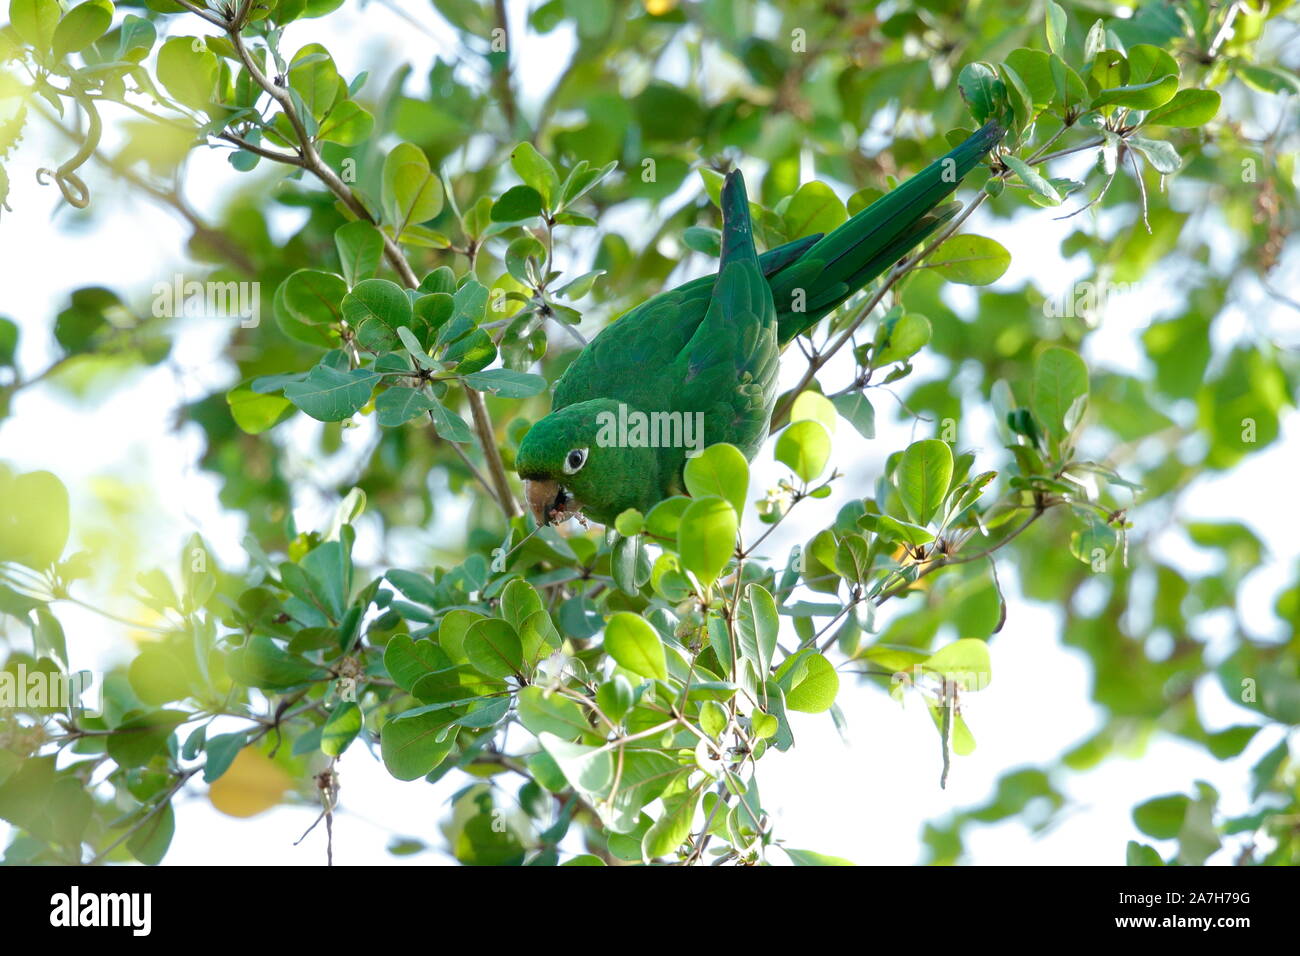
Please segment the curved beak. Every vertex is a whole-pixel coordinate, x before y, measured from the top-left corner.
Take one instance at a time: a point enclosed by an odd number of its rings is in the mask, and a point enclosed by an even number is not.
[[[539,527],[549,524],[561,523],[582,510],[582,504],[557,482],[551,479],[524,480],[525,493],[529,508]]]
[[[529,508],[533,515],[539,527],[549,523],[552,511],[560,504],[562,491],[557,481],[536,479],[524,481],[525,494]]]

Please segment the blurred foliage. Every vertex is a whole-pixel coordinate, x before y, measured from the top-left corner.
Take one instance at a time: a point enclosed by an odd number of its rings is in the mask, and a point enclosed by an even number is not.
[[[342,75],[324,46],[287,47],[285,25],[335,12],[341,0],[84,1],[13,0],[0,39],[0,164],[38,119],[66,132],[70,158],[42,174],[85,217],[107,176],[179,212],[194,229],[187,253],[209,269],[194,291],[161,279],[151,306],[102,288],[78,288],[53,316],[54,364],[26,374],[16,324],[0,317],[0,417],[16,391],[40,383],[73,391],[163,359],[190,309],[238,316],[224,353],[233,385],[184,409],[207,439],[200,465],[220,480],[222,506],[247,516],[247,568],[222,570],[196,535],[173,567],[140,573],[135,593],[150,641],[104,681],[102,712],[18,692],[75,676],[79,645],[55,614],[108,557],[101,548],[66,555],[73,515],[56,476],[0,469],[0,625],[7,649],[0,698],[0,816],[16,827],[6,862],[162,861],[175,828],[171,800],[200,774],[217,809],[241,817],[293,799],[332,809],[347,789],[335,763],[347,749],[371,748],[399,780],[463,778],[442,835],[461,863],[765,862],[779,841],[759,797],[756,761],[795,744],[786,711],[839,714],[840,677],[930,706],[943,768],[976,745],[960,700],[987,685],[1006,606],[994,558],[1013,566],[1022,595],[1060,610],[1063,640],[1091,660],[1098,730],[1047,767],[1009,769],[987,803],[926,827],[928,860],[961,861],[968,827],[1016,818],[1041,831],[1070,811],[1066,778],[1166,733],[1231,761],[1257,738],[1279,741],[1254,763],[1248,813],[1226,816],[1208,784],[1136,806],[1129,864],[1200,863],[1225,845],[1243,862],[1294,863],[1300,855],[1300,794],[1288,742],[1300,717],[1300,581],[1279,595],[1268,633],[1246,626],[1241,584],[1270,555],[1246,525],[1182,521],[1179,500],[1200,476],[1233,469],[1276,441],[1300,374],[1295,354],[1258,325],[1231,341],[1219,328],[1261,290],[1297,308],[1274,284],[1296,228],[1296,8],[1284,2],[908,2],[873,4],[562,0],[530,3],[526,26],[540,48],[575,46],[551,90],[521,89],[515,41],[491,2],[433,0],[432,9],[457,36],[457,53],[418,76],[403,64],[378,77]],[[1033,288],[990,289],[1019,250],[964,232],[894,269],[799,341],[810,368],[801,388],[783,398],[774,453],[790,476],[758,501],[743,459],[719,445],[679,497],[600,532],[529,532],[513,501],[512,454],[583,333],[707,265],[716,254],[720,173],[740,160],[755,171],[755,233],[767,247],[839,224],[989,118],[1009,129],[1002,147],[968,179],[962,198],[996,217],[1073,215],[1060,251],[1084,272],[1054,299]],[[1140,335],[1139,373],[1087,369],[1080,357],[1112,291],[1174,276],[1177,293]],[[880,388],[931,437],[880,452],[878,485],[850,488],[833,463],[836,420],[873,439]],[[363,511],[387,540],[468,506],[467,532],[416,570],[354,564],[355,523]],[[328,528],[295,528],[287,421],[305,415],[323,422],[308,453],[347,477],[319,490],[339,502]],[[806,497],[842,496],[838,519],[774,565],[735,535],[747,507],[773,527]],[[247,181],[208,224],[182,198],[187,155],[220,148]],[[1195,692],[1215,682],[1241,709],[1239,726],[1204,726]],[[1170,533],[1215,561],[1208,572],[1178,565],[1155,540]],[[973,408],[992,413],[1004,447],[976,456]],[[241,297],[256,281],[275,321],[258,322]],[[839,382],[821,366],[842,345],[853,374]],[[99,143],[105,119],[128,134],[114,152]],[[800,866],[843,861],[781,847]],[[297,225],[282,242],[270,226],[286,212]],[[393,853],[420,852],[424,840],[402,839]],[[374,420],[361,443],[343,432]]]

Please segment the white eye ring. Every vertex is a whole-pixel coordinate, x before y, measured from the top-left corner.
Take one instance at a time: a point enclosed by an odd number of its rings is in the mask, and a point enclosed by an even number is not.
[[[572,449],[566,456],[563,466],[564,473],[570,475],[574,474],[578,471],[585,465],[588,455],[588,448]]]

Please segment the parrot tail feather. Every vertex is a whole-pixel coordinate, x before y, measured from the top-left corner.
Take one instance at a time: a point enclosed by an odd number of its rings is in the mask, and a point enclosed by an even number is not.
[[[955,214],[955,209],[935,210],[1003,137],[1005,130],[992,121],[944,155],[809,247],[799,258],[771,276],[770,282],[778,312],[779,341],[784,344],[801,334],[896,262]]]

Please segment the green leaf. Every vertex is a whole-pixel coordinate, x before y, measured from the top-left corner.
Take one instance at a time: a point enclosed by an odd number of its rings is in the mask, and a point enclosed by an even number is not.
[[[1090,89],[1094,89],[1094,94],[1121,86],[1127,82],[1129,71],[1126,58],[1118,50],[1106,49],[1097,51],[1092,58],[1092,64],[1087,79]],[[1100,20],[1096,26],[1101,27]],[[1114,111],[1108,109],[1107,114]],[[1095,34],[1090,32],[1090,38]]]
[[[259,393],[250,387],[251,380],[231,390],[226,394],[226,400],[231,412],[232,417],[241,430],[249,434],[260,434],[291,417],[296,412],[293,404],[280,395]]]
[[[1059,441],[1065,439],[1072,429],[1067,417],[1078,400],[1085,399],[1089,392],[1088,368],[1077,354],[1065,348],[1054,346],[1042,352],[1035,363],[1031,408],[1037,421],[1048,433]]]
[[[1006,89],[1006,98],[1011,111],[1011,122],[1010,129],[1018,137],[1033,121],[1035,113],[1032,95],[1024,82],[1010,65],[1003,63],[997,65],[997,69]]]
[[[783,218],[786,235],[793,238],[819,233],[829,233],[848,219],[844,205],[829,186],[819,181],[813,180],[800,186],[791,199],[784,212]]]
[[[1175,839],[1182,828],[1191,801],[1186,795],[1172,794],[1149,800],[1133,808],[1132,816],[1135,824],[1141,832],[1156,839]]]
[[[1161,126],[1183,128],[1194,128],[1206,124],[1217,115],[1221,102],[1221,95],[1215,90],[1185,89],[1179,91],[1170,101],[1149,113],[1143,122],[1142,126]]]
[[[968,285],[988,285],[1000,278],[1009,266],[1011,259],[1010,253],[998,242],[990,238],[967,234],[958,234],[945,241],[925,262],[926,267],[931,268],[950,281]]]
[[[786,659],[776,672],[775,679],[785,693],[785,707],[789,710],[810,713],[818,713],[828,710],[834,703],[839,687],[839,679],[833,665],[822,655],[811,649],[805,649]]]
[[[381,233],[370,223],[358,220],[341,226],[335,231],[334,236],[344,278],[349,288],[356,286],[359,281],[372,277],[377,269],[383,254],[383,241]]]
[[[691,250],[716,258],[721,254],[721,232],[714,228],[698,226],[691,226],[683,231],[682,238],[683,243]]]
[[[356,703],[346,701],[339,704],[329,716],[322,728],[320,748],[324,754],[331,757],[340,757],[362,729],[362,712]]]
[[[544,606],[541,597],[533,586],[521,578],[514,578],[505,586],[500,596],[500,610],[502,618],[518,631],[522,629],[525,621],[535,613],[542,610]]]
[[[454,745],[457,729],[453,723],[454,717],[444,709],[425,711],[418,709],[407,716],[400,714],[388,720],[380,730],[381,757],[391,775],[400,780],[413,780],[429,774],[446,758]]]
[[[181,566],[184,600],[181,608],[186,614],[199,608],[207,602],[216,589],[216,575],[212,569],[213,559],[202,537],[196,533],[190,536],[181,552]]]
[[[175,819],[172,803],[168,801],[158,810],[146,819],[129,837],[126,844],[128,850],[140,863],[150,866],[158,865],[163,860],[173,838],[175,830]]]
[[[859,519],[859,524],[866,529],[874,532],[891,541],[903,541],[914,547],[934,540],[934,535],[924,527],[899,520],[887,515],[865,515]]]
[[[1129,136],[1128,141],[1129,146],[1145,158],[1155,170],[1163,175],[1167,175],[1177,172],[1182,165],[1182,161],[1174,147],[1169,142],[1152,140],[1136,136]]]
[[[796,397],[791,407],[790,416],[790,421],[811,420],[821,423],[829,434],[833,434],[837,421],[837,416],[832,402],[819,392],[810,389],[802,392]]]
[[[941,440],[928,439],[913,443],[903,453],[895,471],[895,482],[901,499],[908,514],[920,526],[927,525],[941,506],[952,478],[953,460],[950,446]]]
[[[395,634],[389,641],[384,650],[384,665],[389,675],[398,686],[409,693],[420,679],[428,674],[451,666],[450,661],[438,643],[424,639],[416,640],[405,634]],[[390,581],[394,575],[405,572],[389,572]]]
[[[1126,848],[1126,866],[1164,866],[1163,860],[1157,851],[1149,845],[1130,840]]]
[[[610,161],[604,166],[597,169],[590,168],[586,160],[580,160],[570,171],[561,188],[559,206],[568,207],[606,178],[619,164],[615,161]]]
[[[728,501],[738,515],[743,513],[748,492],[749,476],[748,463],[741,452],[733,445],[722,443],[708,446],[697,456],[688,458],[683,471],[683,477],[688,492],[694,497],[716,496]]]
[[[774,453],[777,460],[789,466],[800,479],[806,483],[814,481],[824,470],[829,460],[831,449],[831,440],[826,428],[818,421],[804,420],[791,423],[778,438]]]
[[[636,508],[629,508],[620,513],[615,519],[615,528],[620,536],[627,538],[633,537],[641,533],[645,526],[644,516]]]
[[[375,409],[379,425],[386,428],[398,427],[416,417],[431,411],[438,404],[420,389],[403,386],[393,386],[384,391],[375,399]]]
[[[328,365],[316,365],[303,381],[290,383],[284,389],[284,396],[308,415],[320,421],[330,422],[343,420],[357,413],[369,400],[374,387],[383,377],[367,369],[341,370]]]
[[[642,677],[664,680],[668,677],[664,647],[655,629],[640,616],[631,612],[621,611],[611,616],[605,627],[604,647],[611,658],[622,667]]]
[[[49,52],[51,47],[53,36],[62,14],[57,0],[11,0],[9,11],[10,23],[20,39],[41,53]]]
[[[261,689],[281,690],[328,677],[328,672],[304,658],[286,651],[268,637],[255,634],[245,645],[232,653],[227,660],[230,676],[240,684]],[[281,567],[297,567],[287,564]]]
[[[101,37],[111,26],[114,10],[113,4],[107,0],[87,0],[67,11],[54,30],[51,45],[55,59],[61,59],[68,54],[82,51]]]
[[[19,328],[12,320],[0,317],[0,367],[15,367],[15,362],[19,337]]]
[[[1093,100],[1092,107],[1101,107],[1117,105],[1139,110],[1150,110],[1168,103],[1178,90],[1178,76],[1165,76],[1140,84],[1127,84],[1101,91]]]
[[[1087,525],[1083,528],[1072,532],[1070,540],[1070,551],[1082,563],[1094,566],[1105,561],[1118,545],[1119,541],[1118,532],[1096,516],[1090,516]]]
[[[319,140],[335,143],[344,146],[355,146],[369,139],[374,127],[374,116],[351,99],[336,103],[326,116],[321,121],[315,137]],[[407,241],[411,241],[417,227],[407,227]],[[445,249],[445,244],[439,247]]]
[[[874,409],[869,400],[860,390],[835,396],[832,401],[839,415],[846,419],[862,437],[870,440],[875,438],[875,420]]]
[[[855,866],[852,862],[843,858],[831,856],[808,850],[793,849],[782,845],[782,848],[795,866]]]
[[[706,589],[712,585],[726,565],[734,551],[738,520],[735,510],[726,500],[715,496],[707,496],[693,500],[682,513],[677,532],[678,550],[683,567],[694,574]]]
[[[675,540],[679,532],[682,516],[693,501],[685,496],[673,496],[656,503],[646,515],[645,530],[651,535],[659,538]]]
[[[936,674],[966,691],[979,691],[991,683],[991,665],[987,645],[983,640],[972,638],[963,638],[944,646],[924,661],[922,665],[925,670]]]
[[[346,283],[337,275],[317,270],[301,269],[289,275],[277,290],[275,301],[277,322],[286,335],[296,340],[324,348],[332,348],[339,340],[334,328],[342,319],[340,303],[348,290]]]
[[[1049,65],[1056,91],[1056,102],[1073,115],[1077,115],[1089,97],[1087,86],[1077,72],[1058,55],[1054,53],[1050,56]]]
[[[542,210],[542,198],[536,189],[525,185],[517,185],[507,190],[492,206],[490,218],[494,222],[516,222],[531,219],[540,215]]]
[[[341,301],[341,311],[344,319],[356,333],[358,343],[367,350],[378,353],[399,349],[401,342],[397,330],[403,326],[409,326],[412,320],[411,300],[400,286],[386,279],[372,278],[360,281]]]
[[[848,581],[860,584],[865,583],[871,569],[871,562],[869,554],[869,546],[865,538],[860,534],[851,532],[841,535],[835,555],[835,570]]]
[[[580,705],[573,701],[556,693],[547,694],[542,688],[529,686],[522,689],[517,696],[517,707],[519,719],[523,726],[532,733],[539,736],[543,733],[549,733],[565,740],[572,741],[589,732],[591,728]]]
[[[309,44],[297,52],[290,63],[287,77],[290,89],[297,94],[303,107],[303,115],[318,121],[329,112],[340,92],[340,78],[333,61],[324,47],[319,44]]]
[[[11,561],[42,572],[59,559],[66,545],[70,528],[69,497],[65,487],[58,477],[47,471],[38,471],[15,475],[0,465],[0,561]]]
[[[642,857],[647,862],[673,853],[689,837],[701,791],[698,787],[684,795],[670,800],[665,797],[665,811],[642,837]]]
[[[511,164],[524,183],[534,189],[539,195],[544,206],[550,209],[559,193],[560,185],[558,175],[551,163],[536,150],[531,143],[521,142],[511,153]]]
[[[190,716],[181,710],[159,710],[132,718],[123,722],[107,740],[107,754],[122,768],[140,767],[150,762],[155,755],[162,751],[175,728]]]
[[[567,781],[580,795],[589,800],[603,800],[614,781],[614,756],[610,751],[569,742],[553,734],[543,732],[538,735],[538,739],[546,753],[550,755]]]
[[[190,683],[187,677],[185,667],[177,656],[160,643],[145,646],[128,667],[128,678],[131,688],[142,702],[151,706],[157,706],[182,699],[190,694]]]
[[[1068,25],[1067,15],[1061,5],[1053,0],[1047,0],[1046,7],[1046,36],[1049,49],[1054,53],[1060,54],[1065,50]]]
[[[932,333],[931,324],[925,316],[914,313],[903,313],[891,322],[882,323],[881,329],[886,335],[878,344],[872,358],[872,365],[877,368],[897,362],[904,362],[929,343]]]
[[[600,685],[596,694],[596,702],[602,713],[613,721],[620,722],[634,704],[634,690],[629,680],[619,672]]]
[[[497,351],[490,334],[481,327],[473,330],[467,335],[454,341],[442,354],[442,361],[454,364],[458,373],[465,375],[481,370],[496,359]]]
[[[1028,91],[1034,112],[1040,111],[1052,104],[1056,95],[1055,84],[1052,75],[1049,54],[1041,50],[1018,48],[1006,56],[1006,63],[1020,78]]]
[[[759,584],[746,584],[736,611],[736,625],[740,656],[753,662],[760,678],[765,678],[769,672],[777,644],[779,629],[779,617],[776,603],[771,594]]]
[[[1002,160],[1016,175],[1018,179],[1031,189],[1035,193],[1052,205],[1059,205],[1063,199],[1051,183],[1025,162],[1013,156],[1005,155]]]
[[[1262,93],[1285,95],[1300,94],[1300,78],[1281,68],[1257,65],[1236,61],[1233,65],[1233,70],[1246,85]]]
[[[407,227],[425,222],[438,215],[443,205],[443,193],[439,179],[432,171],[426,155],[419,147],[411,143],[401,143],[390,151],[385,161],[382,180],[382,205],[385,212],[385,221],[393,227],[395,237],[400,238]]]
[[[225,774],[249,739],[246,732],[241,731],[215,736],[207,739],[203,747],[206,754],[203,775],[205,783],[212,783]]]
[[[527,398],[545,391],[548,383],[542,376],[501,368],[470,373],[464,377],[467,385],[479,391],[491,392],[505,398]]]
[[[218,72],[218,62],[216,56],[205,47],[195,48],[197,37],[178,36],[167,40],[159,49],[156,67],[158,80],[174,99],[185,105],[198,110],[206,109],[214,97]]]
[[[524,658],[522,644],[515,630],[504,620],[489,618],[474,623],[465,634],[464,649],[472,666],[485,675],[499,679],[521,675],[524,667]]]
[[[1002,119],[1009,111],[1006,85],[993,67],[984,62],[973,62],[966,65],[958,75],[959,92],[977,123],[982,124],[991,119]]]
[[[468,424],[455,412],[441,403],[436,401],[429,411],[436,433],[441,437],[449,441],[457,443],[468,443],[474,441],[474,433]]]

